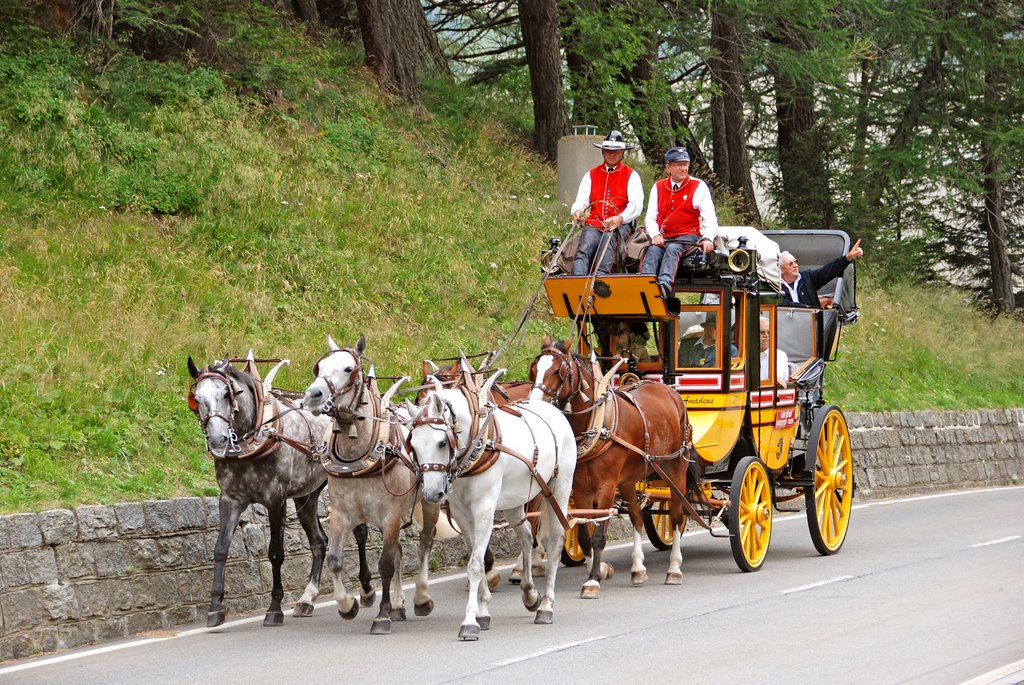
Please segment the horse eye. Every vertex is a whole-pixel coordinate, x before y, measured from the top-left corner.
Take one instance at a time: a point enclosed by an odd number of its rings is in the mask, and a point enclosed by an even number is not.
[[[447,440],[440,440],[438,443],[438,447],[444,449],[447,445]]]

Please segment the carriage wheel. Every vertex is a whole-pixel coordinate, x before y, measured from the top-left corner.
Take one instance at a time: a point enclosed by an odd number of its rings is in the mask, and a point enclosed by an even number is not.
[[[844,415],[838,407],[830,405],[817,411],[809,434],[808,447],[814,449],[814,486],[804,490],[809,530],[815,549],[822,555],[836,554],[842,546],[848,530],[853,496],[853,479],[852,456],[849,432]]]
[[[564,544],[561,554],[561,561],[564,566],[569,567],[576,567],[585,563],[586,557],[583,545],[583,542],[589,541],[589,531],[584,530],[581,535],[580,530],[587,524],[578,523],[569,529],[566,533]]]
[[[650,541],[657,550],[669,550],[674,542],[674,531],[668,511],[670,502],[666,500],[654,500],[651,504],[643,509],[642,513],[645,530]],[[682,529],[685,530],[686,520],[684,515]]]
[[[749,456],[740,460],[733,474],[730,491],[730,508],[728,520],[731,546],[734,558],[740,569],[745,572],[758,571],[763,564],[770,542],[772,526],[772,488],[765,466],[758,457]]]

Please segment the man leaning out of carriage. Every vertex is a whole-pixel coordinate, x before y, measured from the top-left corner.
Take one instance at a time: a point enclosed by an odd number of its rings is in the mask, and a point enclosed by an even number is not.
[[[657,280],[664,294],[671,293],[678,263],[684,251],[695,244],[705,253],[713,251],[718,229],[718,220],[709,187],[703,181],[689,175],[689,155],[684,147],[674,147],[665,152],[665,167],[668,177],[657,182],[652,186],[648,200],[645,228],[652,241],[641,268],[641,274],[657,275]]]

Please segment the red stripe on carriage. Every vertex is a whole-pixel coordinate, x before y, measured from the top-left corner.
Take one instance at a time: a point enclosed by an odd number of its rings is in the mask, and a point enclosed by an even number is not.
[[[775,429],[787,428],[795,424],[797,419],[797,409],[795,408],[784,409],[780,409],[776,411]]]
[[[675,385],[682,387],[689,390],[722,390],[722,377],[718,374],[685,374],[676,378]]]

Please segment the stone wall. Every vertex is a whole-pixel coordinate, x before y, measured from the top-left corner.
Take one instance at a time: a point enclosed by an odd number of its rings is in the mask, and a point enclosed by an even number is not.
[[[0,660],[18,658],[204,620],[212,579],[212,557],[218,518],[216,499],[186,498],[109,506],[96,505],[0,517]],[[858,498],[889,497],[929,491],[1020,483],[1024,472],[1024,409],[905,413],[847,414],[854,454]],[[271,582],[266,553],[269,533],[264,509],[255,507],[246,512],[232,542],[226,576],[226,605],[232,613],[261,610],[268,605]],[[309,573],[308,545],[290,507],[284,573],[288,604],[298,597]],[[436,568],[462,564],[466,551],[460,539],[438,544],[433,556]],[[514,536],[506,529],[495,535],[495,551],[500,556],[514,556]],[[415,540],[409,539],[404,554],[405,573],[415,572]],[[371,538],[371,565],[375,569],[380,540]],[[330,575],[325,568],[324,588],[330,588]],[[346,555],[354,565],[355,553]]]

